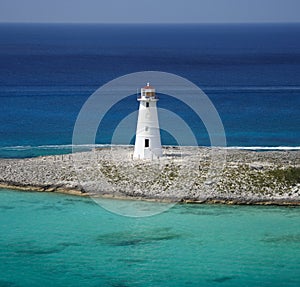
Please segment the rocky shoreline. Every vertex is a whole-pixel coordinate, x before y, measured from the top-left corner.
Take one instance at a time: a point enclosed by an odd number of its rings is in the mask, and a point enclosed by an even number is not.
[[[300,151],[249,151],[234,149],[226,149],[195,147],[163,147],[164,156],[158,160],[132,160],[133,147],[127,146],[115,146],[110,148],[104,148],[64,155],[56,155],[22,159],[0,159],[0,188],[7,188],[31,191],[57,192],[83,196],[87,196],[162,201],[171,201],[191,203],[275,205],[300,205]]]

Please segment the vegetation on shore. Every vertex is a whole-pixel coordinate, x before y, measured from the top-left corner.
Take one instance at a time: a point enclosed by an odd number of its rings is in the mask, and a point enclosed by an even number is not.
[[[278,169],[271,170],[267,173],[275,178],[273,179],[275,179],[280,182],[284,182],[287,184],[291,185],[300,184],[300,167],[290,167],[286,168]]]

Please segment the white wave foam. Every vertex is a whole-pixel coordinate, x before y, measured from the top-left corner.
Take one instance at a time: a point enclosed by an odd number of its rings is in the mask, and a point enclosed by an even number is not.
[[[90,149],[94,148],[118,146],[122,146],[127,147],[133,145],[127,145],[105,144],[96,144],[92,145],[90,144],[76,145],[69,144],[65,145],[48,145],[32,146],[28,145],[24,146],[10,146],[0,147],[0,150],[5,150],[9,151],[12,150],[16,151],[29,150],[56,150],[71,149],[90,148]],[[226,149],[251,150],[300,150],[300,146],[278,146],[274,147],[270,146],[228,146],[226,147],[222,147],[221,148]],[[221,147],[215,147],[215,148],[219,148]]]
[[[105,144],[96,144],[92,145],[88,144],[84,145],[76,145],[69,144],[65,145],[48,145],[32,146],[28,145],[24,146],[10,146],[0,147],[0,150],[13,150],[17,151],[28,150],[42,150],[40,149],[47,150],[58,149],[62,150],[63,149],[82,148],[87,148],[106,147],[111,146],[113,145]]]

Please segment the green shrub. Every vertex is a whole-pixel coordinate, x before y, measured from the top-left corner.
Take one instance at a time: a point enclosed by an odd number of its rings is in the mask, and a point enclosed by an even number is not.
[[[281,182],[285,182],[291,184],[295,184],[300,183],[300,168],[298,167],[288,167],[290,168],[282,169],[277,169],[270,171],[269,170],[270,175],[274,177],[277,180]]]

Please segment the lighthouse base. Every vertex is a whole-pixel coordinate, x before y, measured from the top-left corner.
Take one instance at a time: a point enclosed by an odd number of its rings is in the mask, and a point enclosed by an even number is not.
[[[146,159],[153,160],[161,158],[163,154],[162,155],[162,150],[161,148],[153,149],[147,148],[143,148],[145,149],[141,149],[140,152],[139,152],[135,150],[133,155],[133,159]]]

